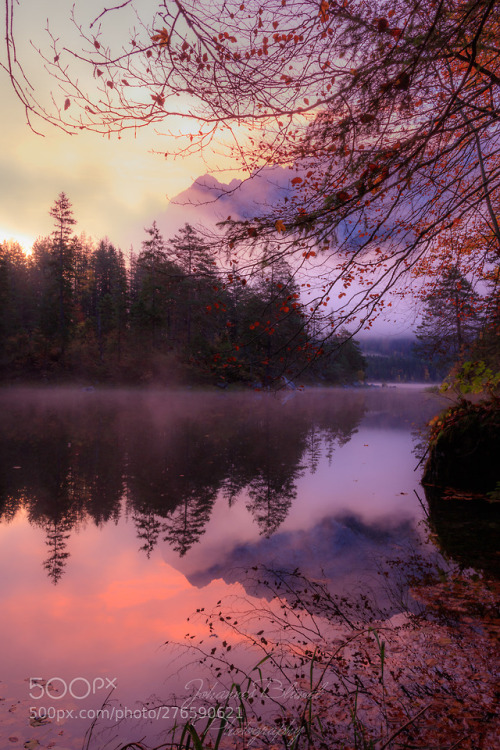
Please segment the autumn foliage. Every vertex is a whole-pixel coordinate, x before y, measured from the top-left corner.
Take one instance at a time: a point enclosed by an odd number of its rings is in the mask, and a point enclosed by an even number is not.
[[[135,7],[138,16],[129,33],[115,42],[116,22],[135,5],[131,0],[112,8],[105,8],[87,27],[71,17],[79,38],[79,48],[49,36],[40,51],[60,90],[53,95],[54,106],[23,83],[21,63],[11,54],[8,69],[14,86],[31,119],[34,114],[69,131],[88,130],[110,134],[161,123],[175,130],[180,119],[190,122],[191,133],[179,143],[178,155],[211,145],[218,137],[229,148],[249,175],[271,164],[289,168],[293,196],[247,221],[227,224],[221,243],[246,257],[253,246],[255,259],[272,238],[292,267],[310,274],[316,294],[311,310],[316,313],[327,299],[336,324],[322,331],[325,338],[354,317],[358,327],[370,326],[375,315],[391,304],[386,292],[407,285],[408,271],[439,276],[454,264],[481,277],[499,260],[500,232],[497,219],[500,172],[498,132],[499,86],[499,6],[494,0],[407,0],[370,4],[357,0],[281,0],[216,2],[187,0],[159,4],[151,17]],[[452,228],[459,243],[444,241]],[[14,37],[7,35],[7,48],[13,52]],[[14,6],[7,4],[10,19]]]

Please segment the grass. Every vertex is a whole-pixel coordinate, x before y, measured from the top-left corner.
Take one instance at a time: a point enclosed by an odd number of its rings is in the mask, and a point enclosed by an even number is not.
[[[226,700],[212,703],[212,716],[191,718],[171,728],[168,741],[153,750],[244,750],[248,749],[317,750],[472,750],[496,748],[495,705],[495,644],[498,633],[498,612],[494,609],[495,592],[487,582],[448,571],[431,571],[423,565],[419,581],[413,581],[412,593],[426,603],[416,615],[392,617],[378,610],[367,597],[354,599],[332,595],[322,582],[308,580],[297,571],[292,574],[262,569],[251,571],[256,588],[267,589],[268,601],[241,598],[217,604],[212,612],[198,611],[198,624],[204,624],[210,639],[187,637],[193,664],[205,669],[214,682],[226,686]],[[129,743],[120,750],[146,750],[146,744]],[[488,627],[483,635],[477,634],[487,621]]]

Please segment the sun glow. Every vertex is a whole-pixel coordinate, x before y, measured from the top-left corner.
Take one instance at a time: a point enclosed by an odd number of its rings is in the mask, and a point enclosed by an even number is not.
[[[25,234],[14,232],[10,232],[6,230],[0,229],[0,243],[3,243],[4,241],[11,242],[17,242],[25,253],[26,255],[30,255],[32,251],[32,247],[35,241],[35,237]]]

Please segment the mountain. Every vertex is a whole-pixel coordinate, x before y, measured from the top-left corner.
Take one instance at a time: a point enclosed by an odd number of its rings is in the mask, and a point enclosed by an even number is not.
[[[280,202],[294,194],[295,190],[290,181],[295,173],[280,167],[270,167],[257,171],[246,180],[233,179],[229,184],[221,183],[212,175],[206,174],[196,179],[190,187],[173,198],[163,216],[158,218],[158,224],[165,237],[169,237],[187,222],[195,226],[201,224],[209,228],[231,216],[234,220],[249,219],[266,213]]]
[[[165,212],[157,218],[157,224],[165,239],[171,238],[186,223],[200,229],[202,234],[216,230],[216,224],[230,218],[234,220],[244,220],[267,214],[286,199],[290,199],[297,194],[297,188],[290,182],[298,175],[296,171],[277,166],[261,168],[245,180],[233,179],[228,184],[220,182],[210,173],[197,178],[189,188],[180,193],[171,200]],[[404,336],[410,334],[414,324],[413,305],[401,299],[399,294],[391,297],[390,292],[386,297],[392,301],[391,315],[383,316],[375,323],[374,331],[375,335],[399,333]],[[350,225],[342,224],[335,229],[337,240],[352,250],[357,250],[360,241]],[[319,278],[324,270],[324,255],[321,259]],[[350,289],[353,294],[360,291],[360,287],[355,284]]]

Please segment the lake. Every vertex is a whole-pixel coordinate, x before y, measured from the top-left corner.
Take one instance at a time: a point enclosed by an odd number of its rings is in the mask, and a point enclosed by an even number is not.
[[[360,651],[348,650],[340,690],[344,703],[350,695],[353,663],[364,671],[372,661],[369,649],[378,645],[371,626],[407,629],[427,605],[411,588],[442,562],[430,541],[415,445],[420,427],[443,406],[439,397],[417,386],[390,388],[308,390],[275,394],[181,391],[42,389],[4,389],[0,394],[1,423],[0,444],[1,668],[0,675],[1,747],[117,748],[128,742],[143,741],[143,747],[166,747],[174,720],[206,721],[210,707],[224,705],[222,717],[234,723],[226,746],[278,746],[271,728],[289,720],[289,740],[300,730],[287,713],[311,692],[304,688],[304,665],[321,672],[321,653],[332,643],[353,634]],[[244,698],[228,700],[233,684],[241,686],[251,673]],[[263,707],[246,724],[246,737],[242,739],[242,710],[254,711],[259,701]],[[383,636],[397,654],[410,647],[402,642]],[[425,639],[449,637],[442,622]],[[333,732],[350,722],[344,705]],[[371,693],[366,687],[363,709],[369,717]],[[326,676],[320,697],[327,700]],[[277,724],[273,712],[282,712]]]

